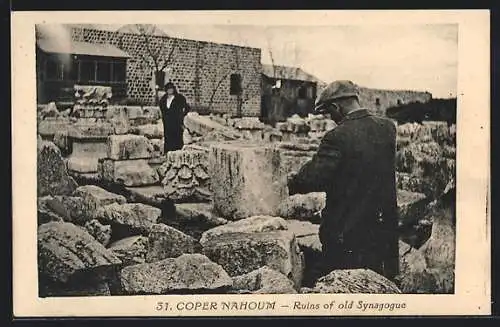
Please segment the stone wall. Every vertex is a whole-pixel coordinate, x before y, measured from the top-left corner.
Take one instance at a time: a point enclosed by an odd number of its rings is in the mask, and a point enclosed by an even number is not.
[[[373,112],[380,115],[384,115],[387,108],[401,104],[406,104],[414,102],[420,102],[425,103],[432,99],[431,93],[426,92],[422,92],[402,90],[383,90],[360,87],[360,101],[361,105],[369,109],[373,110]],[[377,105],[377,98],[378,100],[381,105]]]
[[[260,112],[260,103],[261,87],[260,82],[261,62],[261,49],[174,38],[163,36],[150,36],[151,47],[164,49],[163,57],[167,57],[172,45],[176,42],[169,79],[177,85],[180,92],[186,96],[191,106],[196,109],[236,115],[238,106],[238,99],[242,102],[241,112],[243,116],[258,116]],[[132,57],[127,62],[127,95],[129,99],[133,99],[146,104],[154,104],[153,71],[143,58],[148,58],[145,42],[139,34],[113,32],[93,29],[73,28],[72,33],[72,40],[100,44],[111,44],[125,51]],[[240,99],[235,95],[230,95],[230,77],[233,73],[240,74],[242,80],[241,84],[243,91]]]

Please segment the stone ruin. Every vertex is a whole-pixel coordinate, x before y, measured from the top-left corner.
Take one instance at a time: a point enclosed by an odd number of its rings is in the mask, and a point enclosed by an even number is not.
[[[225,116],[205,116],[190,112],[185,119],[185,147],[181,150],[163,153],[163,129],[158,111],[153,108],[115,107],[109,106],[104,119],[47,118],[39,120],[38,175],[38,231],[40,296],[226,293],[336,293],[361,292],[384,293],[453,293],[454,227],[449,208],[442,205],[441,194],[454,191],[455,131],[440,124],[404,125],[398,127],[397,184],[401,231],[400,254],[402,273],[398,278],[398,286],[373,272],[364,270],[336,271],[317,280],[314,269],[321,252],[318,229],[326,199],[324,193],[288,195],[285,176],[299,168],[315,154],[322,136],[336,125],[323,117],[293,118],[272,128],[252,118],[232,118]],[[444,246],[448,249],[444,258],[436,249]],[[86,251],[74,251],[83,244]]]

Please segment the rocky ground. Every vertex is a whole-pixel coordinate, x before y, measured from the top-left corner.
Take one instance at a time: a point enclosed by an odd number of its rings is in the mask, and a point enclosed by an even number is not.
[[[454,289],[454,252],[455,246],[454,207],[455,131],[443,124],[403,125],[398,127],[397,181],[401,231],[400,250],[401,274],[394,283],[369,270],[334,271],[316,280],[314,270],[322,249],[317,234],[325,199],[324,193],[288,196],[282,178],[308,160],[317,148],[319,137],[334,126],[331,121],[311,117],[307,120],[293,119],[272,129],[253,119],[237,119],[192,115],[186,118],[186,144],[183,150],[162,154],[163,130],[153,109],[132,116],[130,109],[125,118],[122,110],[102,121],[71,122],[63,117],[40,120],[38,146],[38,248],[40,296],[231,293],[452,293]]]

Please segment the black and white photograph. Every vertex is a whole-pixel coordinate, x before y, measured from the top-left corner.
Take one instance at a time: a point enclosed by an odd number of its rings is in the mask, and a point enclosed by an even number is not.
[[[23,223],[36,226],[36,278],[38,299],[161,296],[151,311],[225,310],[273,310],[280,306],[299,313],[320,308],[306,298],[297,298],[281,305],[267,297],[241,303],[237,297],[254,295],[379,294],[457,295],[457,184],[457,137],[463,127],[458,121],[459,23],[357,23],[297,24],[290,19],[287,24],[231,22],[196,24],[176,22],[121,20],[84,22],[38,22],[32,26],[36,106],[36,218]],[[389,312],[406,305],[400,301],[344,301],[340,298],[330,304],[338,309]],[[215,302],[169,302],[169,295],[225,295]],[[486,217],[467,217],[486,223]]]

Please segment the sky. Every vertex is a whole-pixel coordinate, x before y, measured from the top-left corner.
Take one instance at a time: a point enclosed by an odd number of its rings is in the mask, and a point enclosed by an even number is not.
[[[458,29],[457,25],[345,26],[234,26],[209,26],[200,29],[200,26],[160,25],[168,35],[187,38],[257,47],[262,49],[262,63],[271,63],[270,52],[275,64],[298,66],[328,83],[340,79],[349,79],[362,86],[385,89],[405,89],[431,92],[435,98],[456,97],[458,60]]]
[[[458,61],[458,25],[454,24],[421,25],[359,25],[345,26],[339,25],[317,26],[213,25],[158,25],[168,36],[255,47],[262,49],[262,63],[271,64],[271,54],[275,64],[300,67],[327,83],[343,79],[351,80],[361,86],[384,89],[400,89],[431,92],[434,98],[456,97]],[[115,30],[121,26],[115,25],[99,25],[99,28]]]

